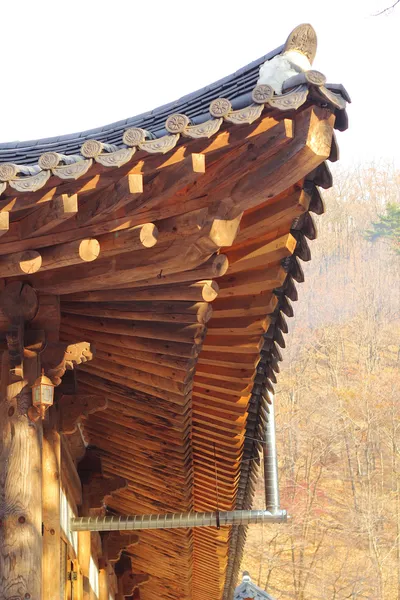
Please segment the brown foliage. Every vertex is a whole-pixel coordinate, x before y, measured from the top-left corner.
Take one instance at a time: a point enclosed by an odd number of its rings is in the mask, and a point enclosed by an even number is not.
[[[336,600],[370,598],[377,600],[400,600],[400,316],[400,260],[383,244],[372,245],[363,234],[385,203],[399,195],[399,174],[390,169],[371,167],[336,174],[336,186],[325,197],[328,212],[319,221],[320,236],[313,248],[313,261],[307,265],[306,282],[300,290],[300,295],[276,398],[278,450],[280,457],[281,506],[289,511],[293,519],[286,525],[256,526],[249,529],[243,567],[277,599],[316,600]],[[262,481],[254,507],[263,507]]]

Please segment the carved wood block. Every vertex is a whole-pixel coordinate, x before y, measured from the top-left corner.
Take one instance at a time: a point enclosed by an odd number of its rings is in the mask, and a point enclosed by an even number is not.
[[[117,476],[111,478],[93,477],[90,481],[90,483],[85,491],[87,502],[88,509],[100,507],[106,502],[106,498],[118,490],[127,487],[127,481],[122,477]]]
[[[107,407],[107,401],[104,397],[93,395],[79,394],[77,395],[63,395],[60,401],[60,432],[69,435],[73,434],[77,430],[78,424],[82,418],[88,417],[88,415],[98,411],[105,410]]]
[[[103,536],[103,557],[110,562],[117,562],[121,557],[122,552],[131,546],[139,543],[139,536],[134,534],[129,534],[121,532],[110,532]]]
[[[92,360],[94,353],[94,349],[89,342],[81,342],[69,345],[62,342],[49,343],[41,357],[42,366],[45,370],[46,374],[52,381],[55,385],[59,385],[64,374],[67,369],[71,370],[77,365]]]

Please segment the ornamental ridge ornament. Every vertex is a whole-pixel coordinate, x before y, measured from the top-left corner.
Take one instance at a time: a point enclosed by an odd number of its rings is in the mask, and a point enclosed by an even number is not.
[[[0,165],[0,181],[9,181],[16,178],[18,173],[19,173],[19,167],[16,165],[12,163],[5,163]]]
[[[188,126],[183,133],[185,136],[196,139],[203,138],[209,138],[218,132],[223,122],[223,118],[214,118],[216,119],[211,119],[201,124],[192,126]]]
[[[81,154],[86,158],[94,158],[98,156],[103,152],[104,146],[102,142],[95,140],[90,139],[84,142],[81,148]]]
[[[309,24],[301,24],[294,29],[289,35],[284,46],[284,52],[291,51],[296,51],[305,55],[311,64],[312,64],[316,54],[317,48],[317,37],[314,28]]]
[[[94,162],[91,158],[86,160],[82,160],[68,165],[64,165],[54,168],[52,171],[54,175],[62,179],[71,179],[75,180],[79,178],[87,172]]]
[[[325,75],[318,71],[314,70],[309,70],[304,73],[307,82],[313,85],[320,86],[324,85],[326,83],[326,79]]]
[[[35,175],[31,176],[23,177],[9,181],[10,186],[17,191],[22,192],[33,192],[43,187],[50,177],[51,173],[50,171],[41,171]]]
[[[165,126],[166,130],[170,133],[175,134],[179,133],[183,133],[186,128],[190,123],[189,119],[186,115],[177,113],[169,116],[166,121]]]
[[[227,116],[232,110],[231,102],[225,98],[217,98],[211,102],[209,109],[210,114],[214,117],[218,118]]]
[[[146,137],[149,137],[149,133],[145,130],[140,128],[129,128],[124,132],[123,137],[123,143],[131,147],[137,146],[141,143],[145,141]]]
[[[110,153],[105,153],[95,157],[95,161],[106,167],[119,167],[125,164],[130,161],[136,151],[136,148],[122,148],[114,152]]]
[[[225,117],[225,120],[232,123],[237,125],[244,124],[251,124],[260,117],[262,112],[264,109],[264,104],[252,104],[245,108],[240,110],[234,111]]]
[[[345,99],[340,95],[333,92],[327,88],[323,85],[318,90],[324,97],[330,103],[336,108],[343,110],[345,109],[347,104]]]
[[[271,107],[276,108],[283,111],[290,110],[295,110],[301,106],[306,101],[308,94],[308,89],[306,85],[304,85],[294,89],[288,93],[280,96],[275,96],[268,102]]]
[[[255,87],[252,92],[252,100],[257,104],[263,104],[269,101],[272,97],[274,93],[273,89],[270,85],[264,84],[260,84]]]
[[[175,147],[179,140],[180,134],[172,134],[151,140],[147,140],[139,144],[139,148],[142,150],[152,154],[157,153],[165,154],[166,153]]]
[[[56,152],[47,152],[43,154],[39,157],[38,163],[39,165],[42,170],[50,170],[54,168],[60,163],[61,159],[61,155]]]

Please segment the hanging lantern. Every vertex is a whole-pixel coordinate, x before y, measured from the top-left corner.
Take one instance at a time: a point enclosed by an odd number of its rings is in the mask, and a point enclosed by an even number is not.
[[[44,420],[45,413],[48,408],[53,405],[54,395],[54,385],[48,377],[44,375],[44,371],[42,368],[42,372],[41,376],[37,378],[32,387],[32,403],[38,414]]]

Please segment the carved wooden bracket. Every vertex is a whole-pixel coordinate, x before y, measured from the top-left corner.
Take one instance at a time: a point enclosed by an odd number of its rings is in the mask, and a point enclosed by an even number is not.
[[[131,571],[127,570],[122,574],[120,578],[122,583],[122,587],[124,596],[129,596],[133,594],[136,588],[143,585],[149,581],[150,577],[146,574],[135,574]]]
[[[110,562],[117,562],[121,557],[122,552],[133,545],[138,544],[139,540],[139,536],[138,535],[121,532],[111,532],[106,534],[102,537],[103,545],[103,557]]]
[[[119,589],[121,588],[123,596],[131,596],[138,587],[148,582],[150,578],[148,574],[135,574],[132,569],[132,563],[131,558],[127,553],[122,553],[119,561],[115,564],[114,569],[119,582]]]
[[[88,509],[97,508],[106,503],[106,498],[112,495],[112,493],[120,489],[127,487],[127,481],[122,477],[116,476],[111,478],[99,477],[94,477],[90,480],[90,484],[84,487],[86,488],[84,492],[86,496],[87,504]]]
[[[25,323],[31,321],[36,315],[38,308],[38,299],[35,290],[29,285],[23,282],[12,282],[3,289],[0,295],[0,307],[4,315],[10,324],[9,328],[6,334],[6,340],[9,353],[10,363],[10,367],[14,374],[19,377],[23,376],[24,338],[24,333]]]
[[[63,395],[60,400],[60,432],[69,435],[73,434],[77,429],[80,420],[95,412],[105,410],[107,407],[107,399],[101,396],[82,394],[76,395]]]
[[[69,345],[63,342],[55,342],[48,344],[41,356],[41,361],[46,374],[52,381],[56,385],[60,385],[62,377],[67,369],[73,369],[75,366],[91,360],[94,355],[94,349],[89,342],[81,342]]]

